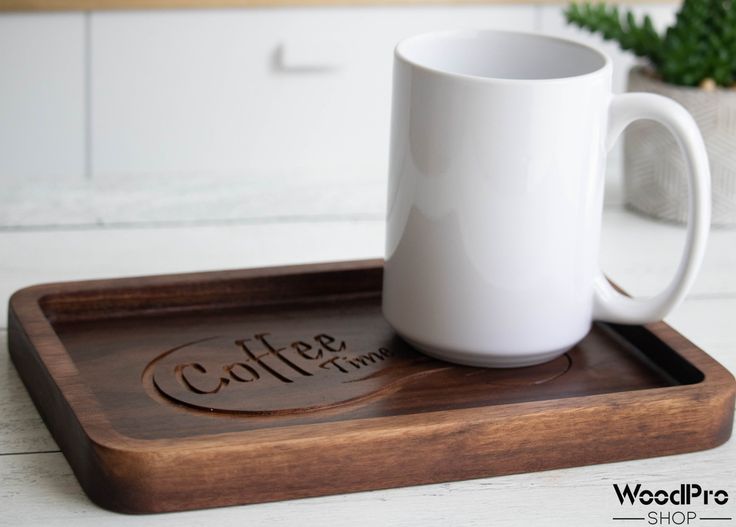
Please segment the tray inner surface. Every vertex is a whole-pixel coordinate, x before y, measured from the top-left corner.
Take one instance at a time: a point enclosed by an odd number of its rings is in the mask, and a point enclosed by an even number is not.
[[[65,348],[111,424],[122,435],[138,438],[190,437],[263,428],[494,405],[666,387],[701,382],[703,374],[642,327],[619,327],[597,324],[583,342],[563,356],[545,365],[511,370],[493,370],[456,366],[422,356],[396,336],[381,316],[379,293],[307,298],[251,307],[213,306],[204,309],[105,316],[76,319],[45,310]]]

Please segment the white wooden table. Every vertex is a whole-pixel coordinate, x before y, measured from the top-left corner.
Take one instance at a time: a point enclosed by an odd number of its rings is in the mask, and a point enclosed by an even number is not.
[[[612,521],[613,516],[635,516],[649,509],[619,505],[611,484],[640,482],[653,488],[675,489],[680,483],[693,482],[709,488],[725,488],[732,497],[727,505],[716,510],[695,507],[691,510],[736,518],[736,439],[710,451],[669,457],[537,473],[212,510],[139,517],[121,515],[102,510],[87,499],[32,404],[8,356],[5,329],[7,298],[17,288],[40,282],[365,258],[383,256],[383,224],[380,206],[361,214],[345,210],[333,215],[274,216],[222,219],[214,223],[138,224],[108,222],[103,226],[0,227],[0,446],[0,525],[63,525],[213,525],[224,526],[329,524],[336,525],[618,525],[630,522]],[[736,373],[736,231],[713,231],[702,273],[685,302],[666,320],[732,371]],[[607,274],[633,294],[648,294],[658,290],[673,272],[684,237],[683,228],[659,223],[626,211],[619,205],[615,187],[609,194],[600,260]],[[380,181],[359,191],[378,201],[383,199]],[[729,520],[708,524],[733,525]]]

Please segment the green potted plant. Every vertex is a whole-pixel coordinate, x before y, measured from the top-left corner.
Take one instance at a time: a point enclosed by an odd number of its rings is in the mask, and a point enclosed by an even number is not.
[[[630,10],[622,11],[617,7],[603,4],[571,4],[564,12],[568,22],[617,42],[621,48],[645,59],[645,64],[634,67],[629,73],[628,91],[647,91],[667,96],[679,102],[693,115],[705,139],[711,165],[713,202],[713,223],[717,225],[736,225],[736,0],[684,0],[673,24],[664,33],[657,32],[648,16],[638,20]],[[644,213],[668,220],[683,222],[687,219],[687,195],[684,162],[671,135],[656,129],[657,125],[643,120],[631,126],[625,138],[624,153],[624,193],[627,205]]]

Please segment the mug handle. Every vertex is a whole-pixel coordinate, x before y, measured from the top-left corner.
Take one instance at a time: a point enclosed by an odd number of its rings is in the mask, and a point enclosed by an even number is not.
[[[632,122],[641,119],[653,120],[662,124],[673,134],[685,156],[688,174],[689,210],[685,246],[676,273],[665,289],[655,296],[647,298],[630,298],[617,291],[600,271],[595,280],[593,318],[600,321],[628,324],[644,324],[660,320],[681,302],[693,283],[704,255],[710,224],[711,205],[710,186],[710,174],[707,153],[702,137],[693,118],[681,105],[670,99],[659,95],[647,93],[626,93],[612,97],[609,108],[609,118],[606,145],[609,151],[621,133]]]

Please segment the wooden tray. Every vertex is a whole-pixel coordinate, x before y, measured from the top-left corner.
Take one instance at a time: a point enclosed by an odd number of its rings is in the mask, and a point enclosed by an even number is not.
[[[725,442],[732,432],[735,384],[731,373],[662,322],[644,328],[598,324],[578,347],[549,364],[513,370],[491,370],[456,366],[422,356],[394,335],[380,314],[382,261],[359,262],[42,285],[18,291],[10,300],[9,343],[11,356],[37,407],[88,495],[98,504],[117,511],[141,513],[213,507],[524,472],[673,454],[710,448]]]

